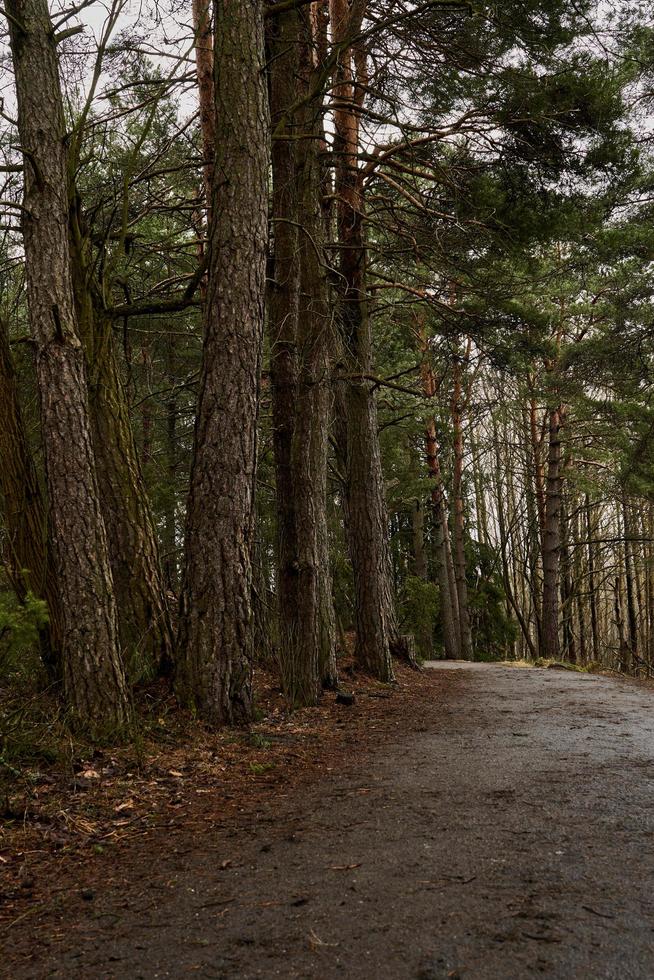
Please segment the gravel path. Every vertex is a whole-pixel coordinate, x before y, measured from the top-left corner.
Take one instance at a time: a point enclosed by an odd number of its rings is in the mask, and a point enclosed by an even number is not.
[[[366,760],[306,791],[299,799],[272,800],[253,824],[221,832],[212,849],[167,852],[164,839],[150,873],[120,892],[95,896],[61,939],[39,949],[24,970],[12,968],[12,977],[146,978],[191,976],[229,980],[275,977],[368,980],[437,980],[448,977],[507,980],[537,976],[557,978],[654,978],[654,691],[634,683],[562,671],[507,668],[493,665],[436,664],[448,673],[449,695],[441,712],[425,718],[423,730],[385,743]]]

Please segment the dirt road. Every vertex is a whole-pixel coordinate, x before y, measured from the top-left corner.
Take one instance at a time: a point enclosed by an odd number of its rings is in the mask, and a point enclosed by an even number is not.
[[[363,765],[335,774],[297,799],[272,800],[253,825],[223,830],[211,847],[167,853],[164,839],[150,876],[119,893],[96,894],[60,939],[38,949],[13,977],[146,978],[193,976],[229,980],[256,978],[351,978],[355,980],[435,980],[447,977],[508,980],[536,976],[562,978],[654,978],[654,692],[628,682],[559,671],[540,671],[484,665],[448,667],[451,674],[450,695],[438,716],[425,718],[424,730],[383,745]]]

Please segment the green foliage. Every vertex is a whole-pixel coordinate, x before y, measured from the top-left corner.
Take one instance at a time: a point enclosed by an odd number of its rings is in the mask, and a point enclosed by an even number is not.
[[[415,576],[410,575],[405,579],[400,600],[400,613],[404,631],[415,635],[417,651],[421,658],[428,659],[433,653],[434,632],[438,618],[439,608],[439,594],[437,586],[431,582],[425,581]]]
[[[251,773],[255,775],[261,775],[275,768],[275,763],[260,763],[250,762],[248,767]]]
[[[254,732],[249,735],[249,743],[253,748],[266,749],[270,748],[271,744],[270,740],[265,738],[264,736],[259,733]]]
[[[468,541],[466,552],[469,580],[469,599],[475,658],[482,661],[503,659],[509,653],[518,634],[517,626],[507,611],[506,597],[497,568],[497,557],[494,550],[478,542]]]
[[[6,675],[21,666],[26,657],[34,654],[39,642],[39,632],[45,628],[48,622],[47,604],[29,592],[21,604],[13,592],[0,593],[0,675]]]

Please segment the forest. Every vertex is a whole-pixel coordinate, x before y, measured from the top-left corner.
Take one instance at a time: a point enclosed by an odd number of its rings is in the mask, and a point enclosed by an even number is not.
[[[508,3],[501,8],[453,3],[252,3],[135,8],[124,0],[48,8],[45,0],[7,3],[3,70],[0,468],[2,528],[0,639],[5,676],[28,670],[37,683],[57,684],[75,725],[117,731],[129,724],[133,688],[163,673],[183,704],[218,725],[252,719],[252,669],[272,665],[291,707],[309,706],[338,682],[338,657],[352,645],[356,664],[383,682],[392,680],[394,659],[558,659],[649,676],[654,655],[654,543],[651,260],[652,170],[647,126],[654,41],[643,4]]]
[[[654,17],[643,0],[504,0],[151,0],[4,0],[0,23],[0,768],[10,785],[34,764],[34,744],[52,731],[72,745],[138,745],[153,710],[204,732],[247,729],[262,718],[261,677],[277,693],[288,720],[320,705],[348,710],[358,681],[376,685],[380,718],[394,689],[425,686],[423,664],[467,662],[473,672],[494,661],[647,681],[654,669]]]

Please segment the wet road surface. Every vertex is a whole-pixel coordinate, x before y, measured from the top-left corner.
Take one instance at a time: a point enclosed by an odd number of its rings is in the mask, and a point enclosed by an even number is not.
[[[384,743],[361,763],[307,790],[298,798],[270,804],[250,826],[221,831],[214,848],[167,855],[164,841],[150,881],[137,881],[119,895],[108,891],[73,928],[65,941],[41,948],[15,977],[138,978],[179,977],[387,980],[554,978],[654,978],[654,691],[637,684],[571,672],[439,663],[435,669],[447,671],[450,695],[421,731]]]

